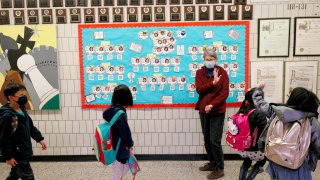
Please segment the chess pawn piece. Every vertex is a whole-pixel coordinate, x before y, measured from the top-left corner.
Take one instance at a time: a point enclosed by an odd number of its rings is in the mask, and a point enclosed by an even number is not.
[[[45,78],[38,69],[35,63],[33,56],[27,54],[23,54],[17,61],[17,65],[20,71],[22,71],[27,75],[28,75],[33,86],[40,100],[39,110],[40,109],[46,109],[47,106],[48,108],[49,110],[50,108],[49,107],[56,106],[55,102],[56,102],[59,97],[59,91],[51,86],[49,82]]]

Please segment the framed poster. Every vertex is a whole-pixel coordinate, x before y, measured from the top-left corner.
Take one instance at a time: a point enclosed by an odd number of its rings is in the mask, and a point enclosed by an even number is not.
[[[317,94],[317,85],[318,65],[318,61],[298,61],[300,62],[294,61],[290,61],[285,63],[285,87],[284,96],[285,102],[286,102],[289,96],[290,91],[296,87],[303,87]]]
[[[320,17],[296,17],[295,19],[294,46],[294,56],[320,56],[320,48],[319,44],[320,40],[320,30],[319,32],[320,24]]]
[[[230,92],[227,102],[228,106],[239,106],[243,99],[248,82],[249,26],[249,21],[229,21],[227,22],[195,22],[189,23],[185,22],[173,23],[136,23],[114,24],[94,24],[90,25],[84,24],[78,25],[79,41],[79,48],[81,79],[81,99],[83,108],[101,108],[108,107],[111,101],[113,90],[118,84],[125,84],[130,88],[133,95],[134,107],[140,108],[151,107],[193,107],[199,98],[195,88],[195,75],[197,70],[203,66],[202,56],[205,48],[210,48],[216,51],[219,59],[218,64],[226,70],[229,76],[230,84]]]
[[[258,57],[289,57],[290,25],[290,18],[273,18],[269,19],[258,19]]]
[[[255,61],[251,62],[251,87],[255,87],[259,84],[261,83],[265,83],[264,93],[264,97],[267,102],[278,103],[282,103],[283,101],[283,84],[284,78],[283,80],[284,65],[283,61]]]

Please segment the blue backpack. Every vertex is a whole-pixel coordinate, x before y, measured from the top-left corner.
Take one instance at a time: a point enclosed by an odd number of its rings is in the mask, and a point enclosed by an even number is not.
[[[117,121],[119,117],[125,111],[121,110],[120,110],[116,112],[116,113],[112,118],[110,122],[105,122],[101,124],[100,124],[96,127],[95,134],[93,140],[93,148],[95,152],[96,157],[98,161],[105,165],[109,165],[113,163],[116,159],[116,155],[117,155],[121,140],[120,137],[115,149],[113,148],[112,131],[112,125]]]

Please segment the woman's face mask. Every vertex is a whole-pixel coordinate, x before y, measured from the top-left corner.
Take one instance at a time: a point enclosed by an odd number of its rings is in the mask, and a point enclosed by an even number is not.
[[[215,57],[209,56],[205,56],[204,60],[204,64],[207,68],[211,69],[215,67],[217,59],[213,58]]]
[[[215,62],[213,61],[205,61],[204,64],[208,69],[210,69],[214,68],[215,64]]]

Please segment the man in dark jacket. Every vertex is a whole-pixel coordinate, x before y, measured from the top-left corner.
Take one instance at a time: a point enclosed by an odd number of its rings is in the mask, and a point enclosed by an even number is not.
[[[211,171],[213,172],[206,177],[209,179],[217,179],[224,176],[224,157],[222,148],[221,141],[223,130],[224,121],[226,109],[226,100],[229,95],[229,79],[227,73],[224,69],[217,65],[217,56],[215,52],[211,49],[206,49],[203,56],[204,58],[204,66],[196,72],[196,90],[199,95],[199,99],[196,108],[199,112],[200,116],[202,131],[204,135],[205,146],[208,156],[210,163],[204,166],[199,168],[199,170],[204,171]]]
[[[7,164],[11,166],[11,171],[9,175],[6,179],[9,180],[18,179],[29,180],[34,179],[33,171],[30,165],[29,161],[33,154],[32,148],[31,137],[35,140],[41,144],[43,150],[46,150],[46,144],[43,137],[38,129],[34,126],[31,118],[28,114],[26,110],[25,105],[28,100],[26,94],[26,88],[22,85],[15,83],[13,83],[8,85],[4,91],[5,96],[9,102],[0,108],[0,131],[2,135],[0,143],[1,150],[2,156],[6,161]]]

